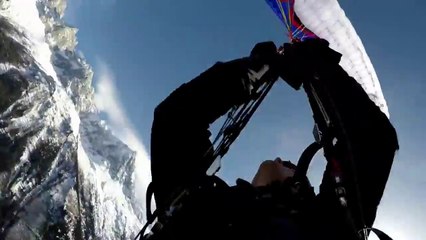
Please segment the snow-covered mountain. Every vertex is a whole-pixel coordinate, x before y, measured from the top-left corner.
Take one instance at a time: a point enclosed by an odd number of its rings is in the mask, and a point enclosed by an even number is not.
[[[135,236],[142,226],[144,219],[144,210],[141,204],[145,196],[136,196],[135,188],[140,186],[134,182],[137,178],[135,170],[136,161],[135,152],[113,135],[104,122],[100,120],[93,98],[94,94],[91,81],[93,73],[83,56],[75,49],[77,44],[76,35],[77,29],[69,26],[62,19],[66,5],[65,0],[0,0],[0,239],[129,239]]]

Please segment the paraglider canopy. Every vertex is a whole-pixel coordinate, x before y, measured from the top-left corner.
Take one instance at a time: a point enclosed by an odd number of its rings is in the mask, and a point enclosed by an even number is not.
[[[292,42],[298,42],[303,41],[307,39],[318,38],[318,37],[302,23],[297,15],[294,10],[295,0],[265,0],[280,20],[284,23],[287,28],[289,37]]]

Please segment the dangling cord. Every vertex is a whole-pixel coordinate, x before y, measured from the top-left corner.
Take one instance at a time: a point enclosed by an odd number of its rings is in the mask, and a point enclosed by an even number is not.
[[[139,240],[142,240],[144,235],[143,235],[147,228],[152,222],[147,222],[144,226],[135,237],[134,240],[138,240],[139,237]]]
[[[362,231],[368,231],[368,230],[372,231],[376,234],[379,239],[380,240],[392,240],[392,238],[382,231],[378,229],[374,228],[367,228],[359,230]]]
[[[157,210],[155,210],[153,214],[151,211],[151,203],[152,197],[154,193],[154,187],[153,182],[149,182],[151,183],[148,186],[146,196],[146,202],[147,220],[148,222],[152,222],[155,218],[155,216],[157,212]]]
[[[149,225],[151,225],[157,216],[158,213],[157,208],[152,214],[151,209],[151,203],[152,197],[154,193],[154,186],[152,182],[148,185],[146,196],[146,201],[147,221],[144,226],[139,232],[134,239],[135,240],[137,240],[140,235],[140,239],[142,239],[146,230]]]

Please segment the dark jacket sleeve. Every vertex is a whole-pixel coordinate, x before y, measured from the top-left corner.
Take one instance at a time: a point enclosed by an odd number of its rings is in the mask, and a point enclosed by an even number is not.
[[[323,69],[318,73],[322,76],[321,80],[326,86],[330,95],[333,100],[338,113],[351,145],[351,156],[348,155],[347,149],[343,142],[338,143],[343,150],[336,153],[337,157],[343,161],[343,168],[344,172],[348,173],[354,170],[356,181],[348,177],[344,179],[347,192],[348,204],[354,213],[361,212],[361,215],[357,214],[353,215],[355,223],[359,230],[363,223],[356,219],[364,218],[365,224],[368,228],[372,226],[376,216],[377,209],[381,199],[390,173],[395,154],[399,147],[396,132],[388,118],[375,104],[369,97],[359,83],[345,72],[339,65]],[[335,193],[331,171],[331,165],[328,163],[320,189],[319,199],[322,201],[319,216],[326,218],[334,225],[342,224],[345,222],[336,203]],[[360,193],[360,201],[357,201],[353,193],[354,185],[357,185]],[[343,226],[337,229],[344,229]],[[350,160],[353,164],[349,164]]]
[[[212,145],[209,139],[211,134],[208,129],[210,124],[223,115],[233,106],[245,102],[249,97],[249,92],[246,87],[244,80],[247,76],[248,58],[242,58],[227,62],[219,62],[189,82],[182,85],[174,91],[163,101],[155,109],[151,135],[151,164],[152,180],[157,207],[162,208],[170,199],[174,192],[184,185],[189,184],[199,177],[204,176],[211,162],[205,161],[205,154],[211,154]]]

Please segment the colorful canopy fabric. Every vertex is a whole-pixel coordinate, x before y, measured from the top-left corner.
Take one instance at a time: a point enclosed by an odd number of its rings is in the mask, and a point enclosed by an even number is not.
[[[289,37],[292,42],[297,41],[303,41],[307,39],[314,38],[318,38],[312,31],[305,27],[298,17],[294,10],[294,6],[295,0],[265,0],[268,4],[281,21],[286,25],[288,31]]]

